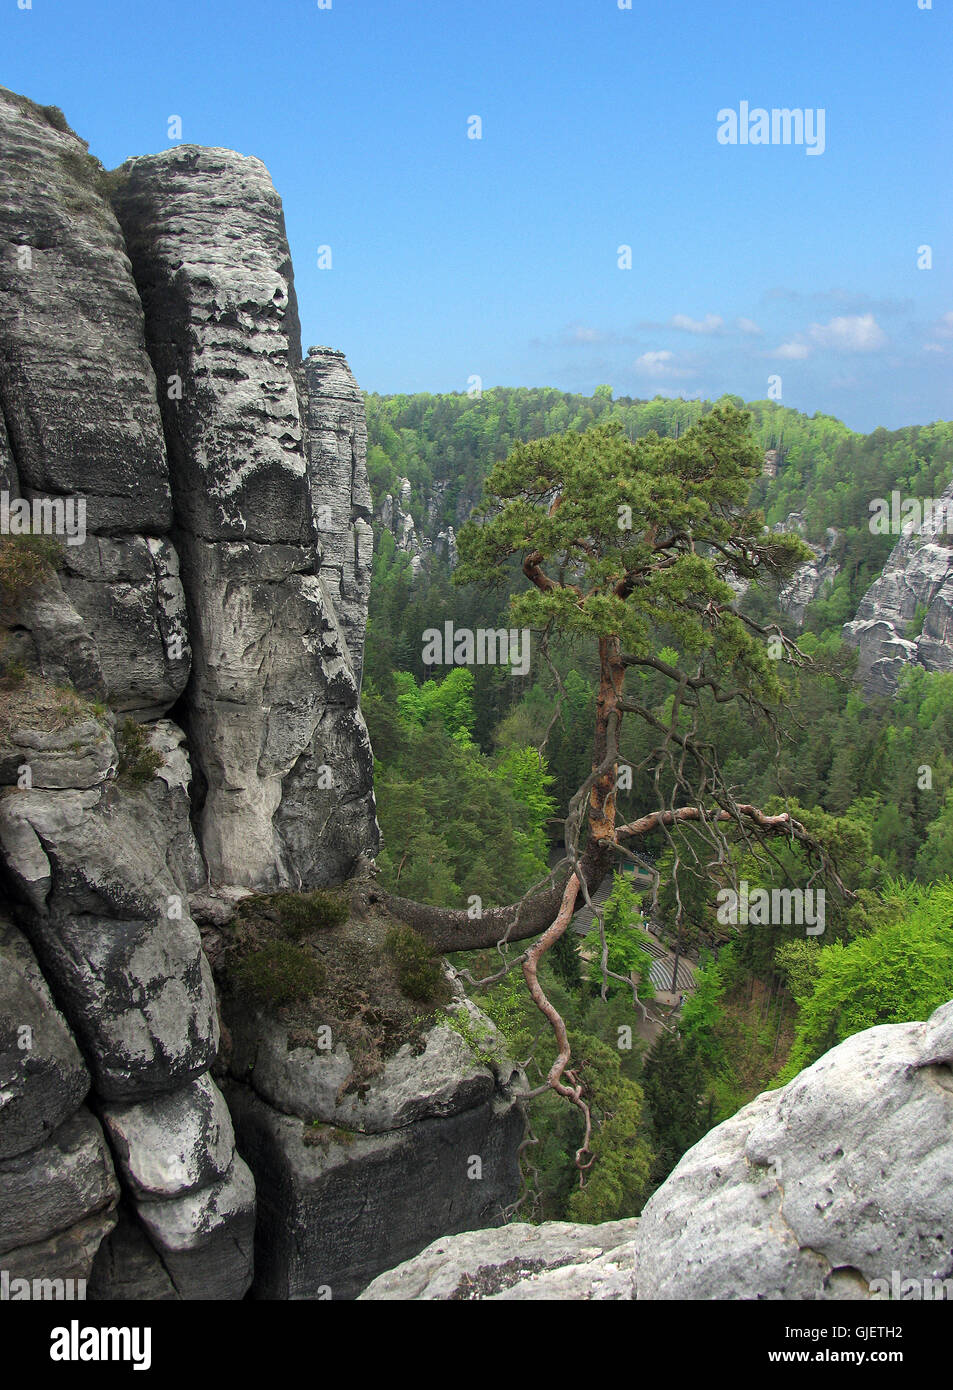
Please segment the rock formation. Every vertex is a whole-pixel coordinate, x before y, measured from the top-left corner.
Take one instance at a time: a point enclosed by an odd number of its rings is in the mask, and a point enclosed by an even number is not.
[[[946,506],[953,506],[953,484],[938,499],[943,508],[931,510],[931,517],[899,538],[881,575],[875,580],[860,603],[854,619],[843,628],[844,640],[858,649],[858,674],[868,695],[893,695],[903,668],[913,663],[929,671],[953,671],[953,538],[946,526]]]
[[[408,478],[399,478],[397,495],[386,494],[375,510],[374,517],[379,526],[390,531],[394,536],[398,549],[411,557],[411,572],[416,579],[430,554],[441,557],[452,572],[457,562],[457,543],[455,527],[451,524],[441,525],[437,518],[444,512],[444,502],[448,484],[445,480],[433,480],[423,516],[422,527],[418,528],[410,509],[411,497],[411,484]],[[477,504],[479,497],[463,493],[457,500],[454,512],[458,525],[463,524]]]
[[[84,691],[103,687],[113,708],[148,718],[169,708],[185,687],[190,656],[183,628],[184,600],[170,541],[172,509],[167,462],[153,371],[145,348],[142,311],[117,222],[105,194],[103,174],[76,136],[26,100],[0,90],[4,153],[0,198],[0,402],[6,427],[6,473],[15,496],[84,499],[87,542],[63,547],[63,565],[39,614],[16,615],[45,664],[49,663],[50,628],[70,633],[74,656],[59,663],[71,675],[75,664]]]
[[[419,536],[410,510],[411,486],[409,479],[402,477],[399,481],[399,492],[395,495],[388,493],[378,507],[376,515],[380,524],[394,535],[398,550],[410,555],[412,572],[415,578],[422,569],[424,556],[431,547],[426,537]]]
[[[11,1276],[84,1279],[93,1298],[156,1300],[244,1297],[252,1282],[257,1218],[261,1297],[301,1297],[328,1284],[342,1298],[443,1231],[495,1220],[516,1192],[523,1121],[511,1077],[476,1064],[460,1036],[445,1024],[379,1060],[356,1089],[345,1084],[356,1062],[342,1040],[327,1057],[307,1041],[288,1042],[287,1010],[239,1008],[209,964],[235,948],[228,927],[248,892],[339,883],[377,851],[372,752],[358,704],[372,554],[363,400],[342,353],[313,348],[304,363],[281,203],[260,160],[187,145],[130,161],[107,176],[59,113],[0,89],[0,520],[16,505],[50,522],[60,541],[51,551],[3,524],[0,545],[0,886],[10,914],[0,914],[0,1261]],[[485,1181],[470,1182],[465,1165],[472,1152],[488,1165]],[[342,952],[357,960],[364,926],[358,923]],[[315,1122],[340,1140],[315,1149]],[[359,1257],[341,1249],[343,1228],[358,1239]],[[421,1203],[415,1183],[426,1169],[431,1194]],[[389,925],[379,923],[371,977]],[[224,996],[231,1030],[219,1024]]]
[[[953,1299],[953,1001],[939,1008],[927,1022],[879,1026],[855,1035],[818,1060],[781,1090],[762,1094],[690,1149],[637,1218],[594,1226],[548,1223],[538,1227],[516,1225],[438,1240],[417,1257],[375,1279],[362,1299],[647,1299],[652,1300],[745,1299],[834,1300],[880,1298],[907,1280],[907,1297]]]
[[[341,357],[334,373],[315,364],[306,373],[323,391],[305,410],[298,389],[300,340],[290,259],[280,202],[262,162],[229,152],[186,146],[129,161],[113,175],[113,194],[145,309],[146,335],[157,374],[172,475],[177,539],[189,605],[194,670],[186,697],[188,731],[205,787],[199,834],[212,881],[253,886],[310,886],[340,878],[361,851],[376,848],[371,751],[358,710],[358,682],[332,596],[322,581],[337,553],[342,569],[355,506],[369,505],[359,396]],[[365,547],[359,584],[351,563],[335,582],[346,587],[353,645],[360,649],[369,575]],[[312,505],[316,497],[330,515],[323,548]],[[349,448],[343,477],[336,443],[342,433]]]
[[[370,587],[373,543],[371,500],[366,468],[367,432],[362,395],[342,354],[330,348],[311,346],[304,364],[307,456],[312,509],[320,541],[320,575],[332,597],[347,643],[356,682],[360,689]]]
[[[817,545],[807,542],[815,557],[799,566],[790,579],[779,589],[778,602],[779,609],[788,615],[798,627],[802,627],[808,605],[815,599],[823,595],[826,588],[832,584],[840,572],[840,566],[835,556],[839,534],[836,528],[830,527],[826,531],[823,545]],[[776,531],[792,531],[803,532],[804,522],[800,513],[790,513],[785,522],[774,527]]]

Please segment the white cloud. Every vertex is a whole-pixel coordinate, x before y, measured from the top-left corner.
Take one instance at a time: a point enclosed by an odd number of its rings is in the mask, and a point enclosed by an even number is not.
[[[763,331],[758,324],[749,318],[742,317],[737,319],[737,329],[743,333],[753,335],[761,335]]]
[[[656,350],[642,353],[635,363],[636,370],[655,378],[682,378],[694,375],[691,370],[679,367],[675,364],[673,351],[667,350]]]
[[[953,310],[942,315],[937,325],[936,330],[938,336],[945,337],[953,336]]]
[[[872,313],[834,317],[826,324],[812,324],[809,331],[813,340],[821,346],[849,352],[866,352],[875,351],[886,345],[887,339]]]
[[[815,346],[841,352],[872,352],[884,347],[888,340],[872,313],[861,315],[837,316],[825,324],[814,323],[810,327],[807,335],[800,335],[780,345],[774,352],[766,355],[788,360],[804,360],[810,356]]]
[[[683,314],[677,314],[672,317],[669,327],[695,334],[713,334],[721,332],[724,326],[724,321],[719,315],[707,314],[704,319],[697,320]]]
[[[787,360],[802,360],[810,356],[810,349],[806,344],[796,341],[792,341],[780,345],[774,352],[767,355]]]

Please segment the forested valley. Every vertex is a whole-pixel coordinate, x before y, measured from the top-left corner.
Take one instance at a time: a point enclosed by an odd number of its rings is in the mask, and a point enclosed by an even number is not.
[[[581,1116],[550,1093],[534,1102],[521,1219],[607,1220],[635,1214],[689,1146],[759,1092],[784,1082],[838,1041],[873,1024],[923,1018],[953,992],[953,675],[910,668],[895,699],[865,699],[854,678],[855,655],[840,633],[896,542],[868,526],[870,500],[891,494],[939,497],[953,475],[953,424],[943,423],[860,436],[829,416],[806,417],[775,403],[726,401],[751,413],[750,435],[766,461],[747,502],[774,529],[799,513],[800,532],[810,543],[831,542],[837,577],[809,604],[801,626],[780,608],[778,582],[754,578],[738,602],[741,613],[796,640],[805,662],[778,663],[786,710],[776,741],[755,729],[744,706],[713,703],[704,723],[727,785],[768,812],[789,811],[833,858],[849,896],[828,895],[824,933],[806,934],[803,925],[724,924],[717,911],[719,876],[702,871],[704,848],[682,859],[676,887],[671,839],[649,835],[639,851],[657,872],[657,892],[619,865],[603,907],[609,976],[601,971],[599,931],[567,933],[540,966],[545,991],[566,1021],[594,1118],[594,1172],[581,1187],[571,1159],[580,1142]],[[495,585],[455,584],[445,551],[415,563],[384,524],[377,524],[362,704],[375,752],[375,786],[384,844],[377,863],[384,888],[421,902],[456,908],[513,903],[541,877],[559,850],[570,799],[590,774],[599,670],[594,646],[581,637],[545,648],[536,640],[525,676],[498,665],[426,666],[422,636],[427,630],[512,628],[509,597],[527,586],[515,561]],[[629,439],[676,439],[714,409],[709,401],[613,399],[605,386],[589,398],[548,390],[491,390],[474,399],[465,395],[367,396],[370,477],[376,512],[409,480],[409,507],[419,537],[463,524],[480,500],[483,478],[520,443],[615,423]],[[545,1077],[553,1040],[513,972],[473,996],[535,1085]],[[654,727],[628,716],[619,753],[633,768],[632,785],[618,791],[619,816],[629,820],[657,804]],[[695,982],[656,1001],[643,919],[670,953],[691,963]],[[773,879],[739,841],[732,846],[732,873],[780,889],[802,851],[792,843],[776,847]],[[664,722],[672,716],[670,682],[646,667],[636,674],[640,705]],[[452,958],[473,980],[494,972],[499,956],[492,950]],[[656,652],[663,663],[679,663],[678,634]],[[490,1049],[495,1040],[471,1036],[475,1051]]]

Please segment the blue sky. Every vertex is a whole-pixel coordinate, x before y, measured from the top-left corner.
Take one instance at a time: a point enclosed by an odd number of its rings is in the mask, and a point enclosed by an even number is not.
[[[181,116],[183,141],[231,147],[263,158],[284,201],[305,341],[342,348],[363,388],[382,392],[466,390],[468,381],[586,391],[609,381],[617,394],[764,397],[778,375],[783,403],[808,412],[826,411],[863,430],[953,417],[953,181],[951,177],[953,1],[897,0],[634,0],[627,11],[614,0],[331,0],[330,10],[311,0],[31,0],[4,0],[0,16],[0,82],[43,103],[57,104],[105,165],[167,147],[169,117]],[[719,144],[717,114],[741,104],[825,112],[825,149],[812,157],[803,145]],[[917,269],[917,248],[932,247],[932,269]],[[468,139],[468,117],[482,120],[482,139]],[[331,246],[332,268],[317,268],[321,245]],[[618,268],[621,245],[631,246],[632,269]]]

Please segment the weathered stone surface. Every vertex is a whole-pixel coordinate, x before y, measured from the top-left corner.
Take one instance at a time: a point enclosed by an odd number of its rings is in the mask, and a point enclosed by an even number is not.
[[[100,537],[91,535],[84,546],[64,549],[62,579],[88,630],[97,635],[97,649],[111,705],[117,710],[132,713],[140,720],[156,718],[171,706],[184,688],[190,666],[186,605],[176,550],[167,538],[151,536]]]
[[[255,1183],[247,1166],[237,1155],[222,1181],[170,1200],[142,1201],[137,1204],[138,1214],[161,1258],[176,1291],[182,1299],[236,1300],[243,1297],[252,1281],[255,1216]]]
[[[100,1114],[120,1171],[131,1191],[141,1197],[178,1197],[197,1188],[209,1186],[225,1177],[234,1154],[234,1134],[230,1115],[220,1091],[207,1073],[195,1081],[168,1094],[130,1105],[103,1105]]]
[[[152,369],[145,348],[141,309],[119,229],[105,192],[103,177],[80,138],[50,121],[43,108],[0,87],[0,112],[5,156],[0,181],[0,333],[5,347],[0,359],[0,392],[20,485],[27,492],[86,496],[89,508],[87,522],[97,532],[167,531],[171,516],[170,493]]]
[[[212,881],[256,887],[313,886],[340,878],[361,849],[376,850],[377,836],[372,787],[373,761],[342,633],[323,585],[312,572],[314,553],[301,546],[210,543],[195,541],[188,550],[192,567],[191,593],[202,595],[203,609],[193,622],[195,672],[191,692],[190,737],[208,787],[200,822],[202,846]]]
[[[206,883],[207,872],[191,823],[192,799],[192,769],[184,731],[168,719],[161,719],[147,726],[148,745],[163,758],[154,778],[147,783],[144,790],[154,812],[160,819],[163,828],[162,839],[166,861],[176,883],[184,885],[191,895]]]
[[[327,1053],[303,1046],[289,1047],[289,1025],[259,1012],[236,1013],[229,1022],[233,1045],[231,1073],[251,1085],[258,1095],[279,1111],[312,1122],[325,1123],[369,1134],[390,1131],[422,1119],[453,1114],[480,1105],[491,1098],[497,1085],[493,1071],[478,1061],[459,1033],[444,1025],[428,1032],[424,1050],[415,1056],[408,1043],[384,1063],[383,1069],[356,1092],[342,1094],[355,1066],[342,1042]]]
[[[104,1239],[115,1226],[116,1216],[111,1207],[100,1211],[43,1241],[5,1251],[2,1257],[2,1268],[9,1276],[13,1302],[13,1279],[36,1281],[34,1296],[39,1299],[64,1298],[69,1300],[84,1298],[95,1257]],[[61,1286],[48,1281],[64,1281]]]
[[[36,1148],[0,1162],[0,1253],[14,1248],[37,1244],[103,1210],[115,1206],[119,1192],[109,1152],[100,1125],[89,1111],[81,1107],[58,1127],[47,1142]]]
[[[813,1298],[862,1296],[872,1280],[900,1271],[904,1278],[949,1277],[953,1236],[953,1006],[948,1004],[927,1022],[877,1027],[853,1036],[808,1068],[783,1090],[762,1095],[692,1148],[644,1210],[640,1232],[638,1291],[642,1298]],[[850,1280],[831,1275],[853,1270],[859,1278],[852,1292]]]
[[[172,521],[171,493],[153,370],[145,346],[142,310],[117,221],[109,203],[104,172],[58,115],[0,88],[0,135],[5,153],[0,178],[0,402],[6,423],[5,471],[24,497],[70,498],[85,505],[85,542],[64,545],[60,584],[73,611],[57,653],[49,635],[55,630],[54,614],[42,611],[26,621],[46,666],[80,667],[78,686],[90,694],[95,687],[97,661],[114,706],[147,712],[167,708],[183,689],[188,671],[188,649],[170,655],[164,639],[182,618],[181,594],[175,592],[174,563],[166,536]],[[127,660],[132,639],[140,662]],[[95,660],[87,639],[96,644]]]
[[[412,1259],[377,1277],[359,1297],[365,1301],[513,1299],[631,1299],[634,1270],[633,1244],[637,1230],[637,1219],[591,1225],[548,1221],[538,1226],[517,1223],[493,1230],[479,1230],[438,1239]]]
[[[373,552],[372,505],[366,465],[367,431],[363,398],[342,353],[327,347],[310,347],[304,365],[304,391],[306,410],[306,455],[313,513],[320,540],[320,574],[331,596],[346,639],[356,683],[360,690]]]
[[[179,1301],[179,1296],[158,1253],[147,1237],[140,1223],[124,1202],[120,1202],[116,1226],[102,1241],[91,1270],[86,1296],[91,1301],[128,1301],[132,1302]]]
[[[57,1009],[27,940],[4,915],[0,915],[0,1161],[40,1146],[79,1107],[89,1088],[90,1076],[64,1018]]]
[[[938,500],[942,505],[918,528],[900,537],[883,571],[864,596],[853,621],[843,627],[844,640],[858,649],[858,674],[868,695],[893,695],[904,666],[917,664],[930,671],[953,671],[953,537],[946,528],[945,507],[953,507],[953,483]],[[921,632],[915,631],[918,612],[925,613]]]
[[[373,752],[360,708],[328,704],[320,715],[309,746],[290,769],[282,784],[282,797],[273,821],[280,845],[281,880],[307,888],[343,881],[363,855],[374,857],[380,841],[373,787]],[[332,681],[339,670],[344,684],[343,640],[322,663]]]
[[[147,338],[159,380],[181,379],[182,395],[160,394],[169,449],[183,577],[190,609],[195,668],[188,694],[190,740],[207,789],[199,826],[211,882],[261,887],[318,885],[341,877],[360,850],[375,852],[378,838],[372,788],[372,757],[358,706],[358,687],[332,597],[321,579],[322,562],[306,460],[298,375],[300,335],[280,201],[261,162],[226,151],[184,147],[127,162],[117,174],[114,198],[145,307]],[[327,573],[334,580],[335,535],[347,531],[366,494],[359,396],[344,366],[334,362],[326,397],[315,406],[315,468],[324,499],[347,484],[346,499],[333,498]],[[337,454],[345,438],[351,457],[349,479],[341,477]],[[359,625],[360,592],[350,604],[352,628]]]
[[[2,615],[9,628],[3,647],[3,661],[15,660],[53,685],[72,686],[81,694],[92,700],[105,700],[107,689],[98,648],[81,616],[64,591],[59,577],[52,573],[4,608]]]
[[[167,1090],[207,1070],[217,1050],[218,1027],[212,982],[197,928],[188,915],[187,886],[176,879],[169,861],[169,834],[161,809],[166,786],[156,777],[147,789],[111,783],[106,789],[10,792],[0,800],[0,852],[8,874],[31,909],[24,927],[88,1060],[98,1093],[108,1099],[126,1099]]]
[[[94,719],[84,719],[63,729],[51,731],[26,728],[14,730],[0,751],[0,785],[17,786],[21,767],[28,766],[33,789],[89,789],[98,787],[115,775],[118,759],[115,743],[107,727]]]
[[[300,335],[281,203],[262,161],[227,150],[183,145],[159,154],[133,158],[113,173],[113,200],[125,237],[146,317],[146,339],[161,388],[159,396],[169,447],[177,523],[186,533],[210,540],[307,543],[313,538],[304,464],[301,413],[293,372],[300,360]],[[181,380],[181,399],[176,399],[174,378]]]
[[[225,1089],[236,1126],[239,1149],[255,1172],[258,1191],[255,1296],[265,1299],[306,1299],[319,1297],[350,1298],[386,1267],[417,1252],[438,1234],[498,1223],[503,1207],[514,1199],[519,1189],[517,1150],[524,1133],[524,1119],[514,1100],[499,1095],[471,1109],[442,1118],[427,1119],[386,1134],[359,1137],[333,1128],[321,1132],[297,1119],[276,1113],[244,1086],[231,1082]],[[482,1161],[482,1178],[468,1178],[468,1168],[475,1156]]]

